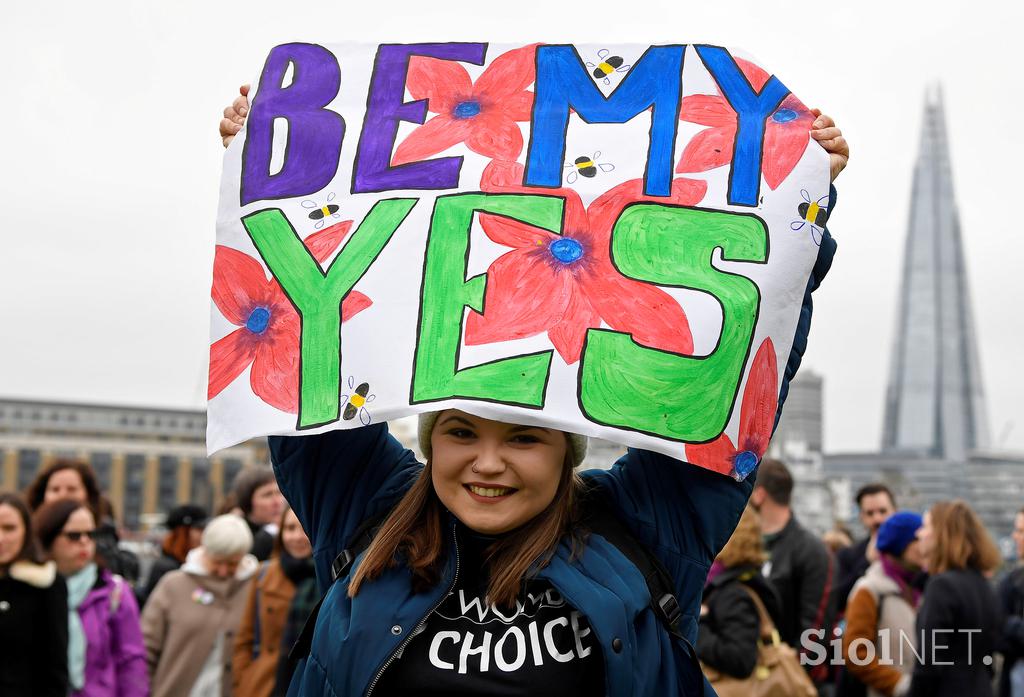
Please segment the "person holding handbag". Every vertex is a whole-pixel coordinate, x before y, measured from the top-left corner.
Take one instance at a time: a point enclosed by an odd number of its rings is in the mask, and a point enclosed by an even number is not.
[[[890,516],[876,531],[876,547],[879,557],[853,587],[847,605],[847,627],[842,639],[847,683],[851,678],[864,686],[857,694],[873,697],[902,697],[908,693],[914,666],[915,620],[921,593],[924,560],[916,534],[922,523],[922,517],[914,511],[901,511]],[[843,695],[851,694],[856,685],[846,686]]]
[[[732,536],[717,557],[708,574],[701,610],[700,627],[696,648],[707,678],[720,697],[804,695],[811,697],[816,693],[810,680],[799,664],[794,650],[779,641],[776,625],[781,609],[776,592],[760,570],[765,558],[759,514],[747,505]]]

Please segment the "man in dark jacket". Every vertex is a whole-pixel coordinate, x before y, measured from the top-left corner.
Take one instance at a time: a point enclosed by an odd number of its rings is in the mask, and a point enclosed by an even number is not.
[[[769,558],[764,567],[763,572],[777,592],[781,606],[780,621],[777,628],[783,641],[797,649],[801,649],[801,635],[808,630],[819,630],[824,632],[813,637],[819,644],[830,640],[830,594],[833,577],[833,560],[824,543],[798,523],[790,507],[793,485],[792,475],[781,461],[766,458],[760,466],[755,487],[751,496],[751,503],[761,514],[765,545]]]
[[[848,548],[839,551],[836,556],[837,568],[834,595],[835,609],[838,614],[844,611],[849,594],[857,580],[864,575],[873,559],[869,558],[879,528],[893,513],[896,509],[895,499],[891,491],[886,485],[879,483],[869,483],[857,491],[856,498],[860,520],[866,531],[866,537]]]

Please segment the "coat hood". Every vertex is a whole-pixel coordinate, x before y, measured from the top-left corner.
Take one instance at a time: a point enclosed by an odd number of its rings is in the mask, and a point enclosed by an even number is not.
[[[40,565],[29,561],[22,560],[14,563],[9,567],[8,575],[14,579],[41,589],[50,587],[54,583],[57,573],[55,564],[52,560]]]
[[[219,580],[211,576],[204,562],[205,550],[200,546],[189,552],[184,563],[181,567],[182,571],[192,576],[214,580]],[[234,581],[244,581],[252,577],[259,568],[259,562],[253,555],[247,554],[242,559],[234,575]]]

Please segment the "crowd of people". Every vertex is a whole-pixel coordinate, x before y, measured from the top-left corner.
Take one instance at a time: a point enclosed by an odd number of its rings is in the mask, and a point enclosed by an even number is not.
[[[213,517],[203,507],[188,503],[167,512],[159,558],[141,565],[133,553],[119,546],[117,527],[90,465],[76,460],[58,460],[41,471],[25,493],[0,493],[0,695],[43,697],[266,697],[285,694],[294,668],[288,660],[289,650],[319,597],[309,539],[281,494],[270,467],[245,469],[238,474],[222,513]]]
[[[798,523],[790,505],[795,483],[783,463],[768,459],[761,464],[756,485],[733,538],[719,554],[706,582],[697,650],[703,663],[718,675],[749,680],[757,668],[757,646],[764,638],[761,617],[765,609],[782,642],[797,651],[819,694],[836,697],[974,696],[1022,697],[1024,687],[1024,565],[1005,566],[1000,551],[974,511],[963,501],[939,501],[922,513],[899,509],[893,492],[883,483],[868,484],[855,495],[864,534],[858,542],[842,525],[819,538]],[[1017,514],[1014,532],[1017,560],[1024,560],[1024,508]],[[764,609],[760,611],[750,593],[756,595]]]
[[[160,557],[150,564],[146,578],[130,580],[113,568],[139,569],[138,562],[116,544],[116,529],[89,465],[64,459],[43,470],[24,494],[0,493],[0,695],[263,697],[285,694],[297,664],[288,655],[320,597],[311,543],[296,514],[285,502],[270,467],[243,470],[232,487],[230,510],[211,518],[201,506],[183,505],[168,512]],[[696,650],[705,674],[724,695],[765,669],[760,649],[771,637],[794,650],[818,694],[839,696],[990,695],[1021,697],[1024,686],[1024,565],[1004,569],[1000,552],[974,512],[962,501],[941,501],[922,513],[899,509],[894,494],[883,484],[866,485],[855,496],[865,536],[855,543],[848,531],[818,537],[800,524],[791,507],[795,484],[784,463],[766,458],[735,530],[709,570],[703,593]],[[1013,530],[1019,559],[1024,559],[1024,508]]]

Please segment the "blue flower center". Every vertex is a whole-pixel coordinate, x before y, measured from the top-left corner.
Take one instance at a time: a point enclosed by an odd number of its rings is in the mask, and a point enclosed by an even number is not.
[[[245,325],[248,330],[254,333],[259,334],[263,333],[267,328],[271,316],[268,309],[261,307],[257,307],[251,313],[247,320]]]
[[[459,103],[455,108],[453,113],[456,118],[465,119],[473,117],[479,114],[481,110],[480,104],[476,101],[468,100]]]
[[[553,257],[560,262],[566,264],[572,263],[580,259],[583,255],[583,247],[577,240],[563,237],[553,242],[549,245],[549,250]]]
[[[779,108],[772,116],[773,120],[778,123],[786,123],[794,120],[799,116],[795,110],[786,108]]]
[[[760,458],[753,452],[748,450],[740,452],[736,455],[733,462],[736,473],[741,480],[746,478],[758,465]]]

